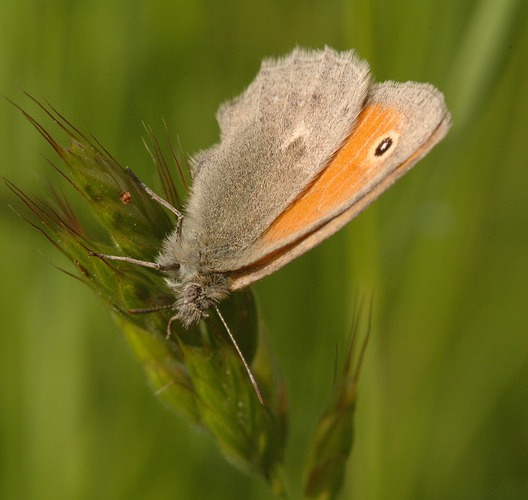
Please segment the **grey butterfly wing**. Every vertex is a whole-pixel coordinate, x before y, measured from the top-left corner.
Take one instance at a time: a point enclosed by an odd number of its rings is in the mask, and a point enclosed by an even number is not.
[[[402,83],[387,82],[373,86],[355,129],[340,154],[326,167],[325,171],[296,201],[295,206],[280,215],[247,252],[239,256],[239,267],[230,277],[231,290],[240,289],[278,269],[333,234],[357,215],[432,149],[446,134],[450,126],[450,116],[441,93],[433,85],[410,82]]]
[[[336,106],[340,100],[343,107],[351,106],[349,111],[353,113],[357,102],[361,103],[365,97],[369,85],[367,64],[361,61],[351,52],[339,53],[330,48],[320,51],[309,51],[298,48],[286,57],[278,60],[268,59],[263,61],[258,75],[242,95],[223,104],[218,110],[217,117],[220,127],[222,140],[237,133],[254,121],[278,120],[279,129],[288,130],[293,123],[311,119],[308,117],[317,111],[320,119],[335,118]],[[336,123],[333,119],[329,124]]]
[[[368,66],[352,52],[338,52],[327,48],[321,51],[308,51],[297,49],[285,58],[277,61],[265,61],[255,80],[242,95],[221,107],[218,114],[221,131],[221,142],[196,156],[194,160],[193,185],[182,230],[184,238],[200,247],[203,260],[211,270],[226,271],[236,268],[239,259],[272,222],[313,180],[350,133],[366,98],[370,84]]]

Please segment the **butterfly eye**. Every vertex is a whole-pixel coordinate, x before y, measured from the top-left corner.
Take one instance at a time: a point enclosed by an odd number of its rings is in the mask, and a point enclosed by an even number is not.
[[[383,155],[392,147],[393,143],[393,141],[391,137],[385,137],[380,141],[375,150],[375,156],[379,157]]]

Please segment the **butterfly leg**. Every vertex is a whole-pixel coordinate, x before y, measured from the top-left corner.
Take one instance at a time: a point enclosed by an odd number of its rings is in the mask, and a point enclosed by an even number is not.
[[[179,265],[167,266],[160,265],[159,263],[135,259],[131,257],[114,255],[106,254],[90,251],[87,253],[91,256],[97,257],[103,260],[110,260],[127,262],[128,263],[161,271],[168,271],[176,269],[180,266]]]

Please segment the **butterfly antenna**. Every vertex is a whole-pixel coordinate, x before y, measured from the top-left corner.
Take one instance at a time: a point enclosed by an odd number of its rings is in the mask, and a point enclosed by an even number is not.
[[[261,405],[264,405],[265,403],[262,393],[254,376],[245,358],[224,318],[220,312],[219,308],[215,305],[214,307],[219,317],[225,328],[232,343],[236,350],[239,357],[240,358],[252,384]]]

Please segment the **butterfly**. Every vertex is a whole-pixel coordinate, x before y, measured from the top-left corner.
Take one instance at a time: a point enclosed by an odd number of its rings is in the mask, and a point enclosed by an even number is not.
[[[174,294],[174,318],[189,327],[205,317],[212,307],[220,314],[217,305],[230,294],[272,273],[333,234],[357,215],[432,149],[446,134],[450,126],[450,116],[442,94],[430,83],[400,82],[373,83],[368,64],[352,51],[339,52],[327,47],[321,51],[297,48],[284,58],[264,60],[255,79],[241,95],[221,105],[217,114],[220,131],[220,142],[194,156],[191,161],[192,185],[184,214],[173,207],[130,173],[150,195],[174,214],[177,220],[174,230],[166,238],[154,262],[142,261],[128,257],[91,253],[101,258],[119,260],[156,269],[164,273],[167,286]],[[232,335],[233,342],[252,377]]]

